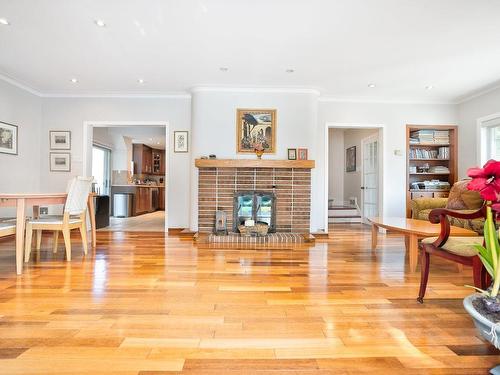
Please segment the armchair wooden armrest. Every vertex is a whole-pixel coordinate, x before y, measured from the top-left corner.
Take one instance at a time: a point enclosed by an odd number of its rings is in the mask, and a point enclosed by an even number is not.
[[[450,234],[450,224],[448,218],[450,216],[455,218],[466,219],[473,219],[482,218],[486,217],[486,207],[484,204],[479,210],[472,212],[467,213],[441,208],[434,209],[430,212],[429,217],[429,221],[435,224],[440,223],[441,229],[440,234],[436,240],[433,245],[437,247],[442,247],[446,242]]]

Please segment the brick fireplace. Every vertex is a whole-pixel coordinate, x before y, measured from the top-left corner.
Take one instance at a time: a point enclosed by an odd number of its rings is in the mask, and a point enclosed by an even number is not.
[[[309,233],[310,225],[311,183],[311,168],[314,168],[314,161],[262,160],[238,160],[216,159],[211,160],[197,159],[195,164],[199,169],[198,192],[198,230],[202,233],[212,233],[215,226],[215,214],[218,209],[227,212],[227,227],[229,231],[233,230],[235,197],[239,193],[244,192],[269,193],[275,197],[274,205],[275,225],[276,232]]]

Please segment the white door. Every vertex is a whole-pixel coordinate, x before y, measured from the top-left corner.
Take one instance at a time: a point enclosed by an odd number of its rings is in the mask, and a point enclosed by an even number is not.
[[[379,194],[378,190],[379,182],[379,159],[378,161],[379,149],[378,134],[362,139],[361,146],[362,169],[361,204],[361,213],[363,222],[367,223],[367,218],[378,216],[378,198]]]

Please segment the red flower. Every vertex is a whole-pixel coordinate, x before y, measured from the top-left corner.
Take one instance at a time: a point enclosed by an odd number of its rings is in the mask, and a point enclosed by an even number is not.
[[[500,198],[500,162],[494,160],[490,160],[481,168],[470,168],[467,175],[473,179],[468,185],[469,190],[479,191],[483,199],[491,201],[498,201]]]
[[[496,204],[492,204],[491,208],[495,211],[498,212],[500,212],[500,203],[494,203]]]

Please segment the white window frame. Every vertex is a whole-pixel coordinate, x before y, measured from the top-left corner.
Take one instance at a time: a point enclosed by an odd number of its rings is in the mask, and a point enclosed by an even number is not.
[[[478,161],[479,165],[484,165],[488,160],[492,158],[492,151],[495,147],[494,136],[494,129],[500,126],[500,113],[496,113],[488,116],[483,117],[478,119],[477,124],[478,122]]]

